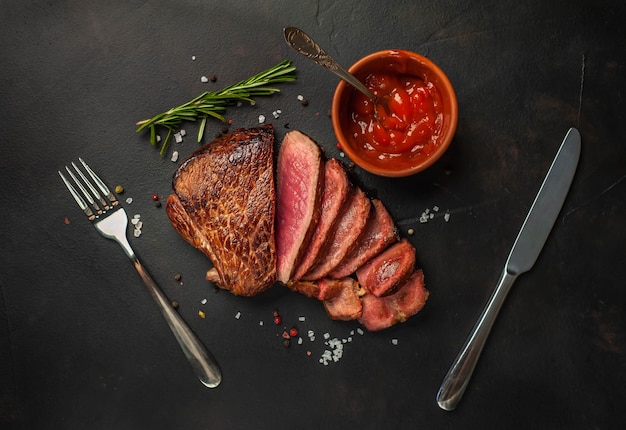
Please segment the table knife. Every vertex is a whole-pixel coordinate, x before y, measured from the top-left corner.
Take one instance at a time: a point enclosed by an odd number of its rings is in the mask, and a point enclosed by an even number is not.
[[[514,282],[519,275],[528,271],[533,267],[545,243],[561,209],[576,171],[581,149],[581,141],[579,131],[572,127],[567,133],[553,161],[514,243],[495,289],[471,332],[445,377],[436,397],[439,407],[449,411],[456,408],[467,386],[497,315]]]

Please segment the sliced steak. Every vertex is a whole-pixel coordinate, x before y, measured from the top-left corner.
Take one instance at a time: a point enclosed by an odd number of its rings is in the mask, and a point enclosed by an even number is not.
[[[277,264],[277,277],[279,281],[287,284],[301,260],[313,234],[320,216],[324,182],[324,167],[320,147],[312,140],[301,132],[294,130],[285,135],[279,151],[277,171],[276,242]]]
[[[358,319],[362,314],[362,304],[357,292],[358,288],[357,282],[352,278],[345,278],[341,280],[335,280],[335,282],[340,282],[342,287],[339,294],[329,299],[323,301],[324,306],[327,313],[331,319],[348,321]]]
[[[301,281],[289,282],[288,287],[292,290],[298,292],[308,297],[320,300],[326,300],[337,296],[343,288],[343,284],[342,280],[324,278],[316,281]]]
[[[327,244],[319,255],[315,265],[301,278],[307,280],[315,280],[323,278],[337,266],[345,256],[356,244],[357,240],[364,229],[370,214],[371,204],[369,199],[360,188],[353,188],[346,201],[340,217],[337,221],[337,224],[332,233],[328,238]]]
[[[367,291],[373,295],[379,297],[385,296],[393,293],[411,274],[414,270],[415,266],[415,249],[406,239],[402,239],[401,241],[391,246],[368,262],[356,271],[357,278],[361,286]]]
[[[368,261],[380,253],[390,245],[398,240],[398,232],[393,220],[381,201],[375,198],[372,202],[374,212],[368,221],[365,230],[359,238],[356,245],[352,251],[346,255],[339,265],[329,274],[329,277],[339,279],[350,275],[363,265]]]
[[[299,280],[312,266],[315,262],[321,249],[326,242],[350,190],[350,184],[345,169],[338,160],[333,158],[325,162],[324,187],[320,218],[307,250],[304,254],[303,258],[292,277],[293,280]]]
[[[275,196],[273,166],[274,131],[270,125],[257,128],[240,129],[221,137],[192,153],[177,169],[173,178],[173,194],[168,197],[166,211],[172,225],[184,239],[207,255],[214,264],[211,277],[219,287],[229,290],[237,295],[251,296],[265,290],[276,281],[276,262],[274,225],[275,217]]]
[[[394,294],[384,297],[377,297],[371,294],[367,294],[361,298],[362,306],[362,314],[359,318],[359,322],[369,331],[377,331],[390,327],[399,322],[403,322],[420,311],[424,306],[429,295],[428,291],[424,285],[424,278],[422,270],[416,270],[402,286]]]

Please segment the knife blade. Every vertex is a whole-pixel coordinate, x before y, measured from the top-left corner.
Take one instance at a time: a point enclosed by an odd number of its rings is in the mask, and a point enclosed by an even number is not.
[[[502,305],[515,280],[519,275],[528,271],[533,267],[545,243],[560,212],[576,171],[581,150],[581,138],[577,129],[570,127],[548,171],[513,245],[496,287],[479,318],[445,377],[436,396],[438,406],[447,411],[455,409],[466,389],[493,324]]]

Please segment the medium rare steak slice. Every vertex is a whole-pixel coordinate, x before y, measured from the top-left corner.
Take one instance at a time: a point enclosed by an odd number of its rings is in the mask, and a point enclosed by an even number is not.
[[[415,266],[415,249],[406,239],[402,239],[401,241],[391,246],[356,271],[357,278],[361,286],[367,291],[375,296],[380,297],[388,295],[396,291],[399,286],[409,277],[414,270]]]
[[[276,241],[277,269],[277,279],[286,284],[290,281],[307,248],[319,220],[324,183],[324,167],[320,147],[312,140],[301,132],[294,130],[285,135],[279,151],[277,171]]]
[[[274,233],[275,199],[273,160],[274,131],[270,125],[257,128],[240,129],[221,137],[197,150],[180,165],[173,177],[173,193],[167,200],[166,211],[172,225],[182,237],[209,257],[214,266],[209,275],[219,287],[229,290],[234,294],[248,296],[257,294],[267,289],[276,281],[275,237]]]
[[[302,260],[291,279],[295,280],[299,280],[311,267],[315,262],[332,229],[350,190],[350,184],[345,169],[337,159],[332,158],[325,162],[324,188],[322,202],[320,218],[312,238]]]
[[[375,198],[372,202],[374,212],[368,221],[365,230],[358,239],[356,245],[352,251],[346,255],[337,268],[330,273],[329,277],[339,279],[350,275],[369,260],[377,255],[390,245],[398,240],[398,232],[393,220],[381,201]]]
[[[359,322],[369,331],[378,331],[389,327],[399,322],[403,322],[420,311],[424,306],[429,295],[428,291],[424,285],[424,278],[422,270],[416,270],[402,286],[394,294],[384,297],[379,298],[371,294],[367,294],[361,298],[362,308],[362,314],[359,318]]]
[[[349,277],[341,280],[337,280],[334,282],[340,282],[342,287],[339,294],[329,299],[323,301],[323,304],[327,313],[331,319],[347,321],[358,319],[362,314],[362,304],[358,294],[358,284],[354,279]]]
[[[360,188],[353,188],[346,201],[341,215],[337,222],[337,224],[328,238],[327,243],[319,255],[316,264],[301,278],[305,280],[315,280],[323,278],[330,272],[335,269],[348,252],[354,247],[359,236],[364,229],[370,214],[371,205],[370,200]]]

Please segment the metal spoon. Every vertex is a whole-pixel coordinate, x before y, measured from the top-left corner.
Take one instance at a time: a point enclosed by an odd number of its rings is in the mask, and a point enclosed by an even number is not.
[[[292,27],[288,27],[284,29],[284,36],[288,45],[302,55],[310,59],[334,73],[372,100],[375,106],[381,105],[381,100],[375,95],[361,82],[353,75],[346,70],[308,35],[298,28]]]

